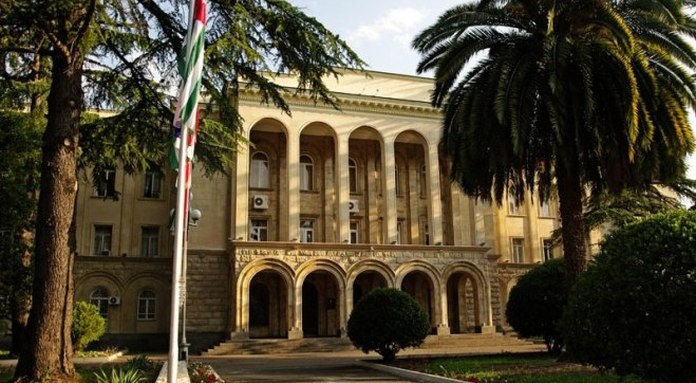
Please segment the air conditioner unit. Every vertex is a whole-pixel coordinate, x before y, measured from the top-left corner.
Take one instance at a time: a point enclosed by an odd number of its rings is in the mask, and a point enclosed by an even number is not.
[[[253,209],[268,209],[268,196],[262,195],[255,195],[253,196],[252,197],[252,205]]]
[[[109,296],[109,305],[112,306],[120,305],[121,301],[120,297],[115,296],[111,296],[110,298]]]
[[[359,207],[358,200],[356,199],[351,199],[349,202],[349,212],[352,213],[358,213],[359,211]]]

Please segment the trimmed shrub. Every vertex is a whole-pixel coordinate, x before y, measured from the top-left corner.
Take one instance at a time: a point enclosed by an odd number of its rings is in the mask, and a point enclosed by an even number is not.
[[[81,301],[76,301],[73,312],[72,335],[73,349],[77,351],[83,350],[90,343],[99,339],[106,332],[106,320],[100,315],[97,307],[89,303]]]
[[[616,230],[604,242],[600,253],[580,278],[572,292],[561,323],[563,335],[570,355],[580,361],[604,369],[614,369],[618,375],[633,374],[660,382],[696,382],[696,321],[696,212],[684,211],[657,216]]]
[[[374,351],[381,355],[384,362],[390,362],[394,360],[397,354],[401,349],[420,346],[430,330],[428,316],[420,305],[410,296],[406,293],[392,288],[378,288],[365,295],[357,304],[352,313],[348,322],[348,336],[353,344],[365,353]]]
[[[552,259],[534,268],[519,278],[518,283],[511,289],[506,308],[506,317],[508,322],[517,333],[523,338],[538,337],[543,338],[549,352],[560,352],[563,346],[563,342],[558,326],[564,308],[567,302],[567,291],[564,270],[563,259]]]

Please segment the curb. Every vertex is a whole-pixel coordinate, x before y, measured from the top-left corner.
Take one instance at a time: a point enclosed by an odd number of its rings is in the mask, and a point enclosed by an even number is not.
[[[391,366],[360,360],[355,360],[354,365],[362,367],[369,368],[383,372],[406,379],[427,383],[471,383],[466,381],[429,374],[417,371],[409,370]]]

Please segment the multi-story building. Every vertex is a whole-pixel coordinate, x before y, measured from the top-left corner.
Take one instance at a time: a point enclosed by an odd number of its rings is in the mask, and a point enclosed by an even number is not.
[[[376,286],[396,287],[410,293],[428,312],[434,334],[495,331],[504,326],[504,307],[508,291],[519,275],[534,265],[561,253],[550,244],[551,233],[559,224],[556,205],[529,196],[521,206],[511,201],[500,206],[481,203],[463,195],[447,175],[447,162],[438,150],[441,131],[441,113],[430,106],[431,79],[375,72],[365,73],[346,72],[337,81],[329,80],[329,87],[341,101],[341,110],[315,103],[294,88],[291,76],[276,79],[287,87],[292,116],[262,104],[254,90],[243,90],[238,103],[247,143],[238,149],[234,168],[210,178],[194,174],[192,206],[204,213],[197,225],[189,230],[187,273],[186,323],[188,339],[202,344],[214,340],[263,337],[288,338],[346,335],[346,321],[357,300]],[[168,331],[171,282],[172,242],[168,224],[175,197],[173,174],[154,171],[132,176],[116,168],[104,175],[101,185],[81,184],[77,207],[76,299],[95,302],[108,320],[108,335],[123,342],[149,342]]]

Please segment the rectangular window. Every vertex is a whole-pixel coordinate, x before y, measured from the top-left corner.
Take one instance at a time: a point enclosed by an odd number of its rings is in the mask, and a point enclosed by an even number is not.
[[[519,204],[513,194],[509,193],[511,194],[508,194],[508,214],[511,215],[521,215],[521,209]]]
[[[553,259],[553,248],[552,241],[549,239],[543,239],[542,242],[543,259],[546,261]]]
[[[358,191],[357,181],[358,177],[357,172],[357,166],[354,160],[350,159],[349,160],[349,189],[350,193],[357,193]]]
[[[540,217],[546,217],[544,218],[552,217],[551,212],[550,206],[548,202],[549,201],[545,201],[540,203],[539,207],[539,211]]]
[[[270,188],[270,172],[268,156],[262,152],[258,152],[253,155],[251,159],[250,170],[250,187],[255,188]]]
[[[512,241],[512,250],[513,262],[516,263],[524,263],[524,239],[522,238],[513,238]]]
[[[310,191],[314,190],[313,185],[313,164],[311,160],[308,156],[301,156],[300,161],[300,189],[304,191]]]
[[[354,244],[359,242],[359,221],[355,220],[351,220],[350,223],[350,243],[354,243]]]
[[[93,255],[108,256],[111,254],[112,230],[112,225],[96,225],[94,232],[94,240]]]
[[[401,244],[402,242],[402,236],[403,222],[402,220],[398,220],[397,222],[397,226],[396,231],[397,229],[396,236],[396,244]]]
[[[421,237],[421,244],[428,245],[430,244],[430,235],[429,230],[428,219],[425,217],[421,217],[419,222],[419,226]]]
[[[142,227],[141,234],[141,256],[146,257],[157,257],[159,253],[159,227],[153,226],[147,227]]]
[[[162,173],[156,170],[147,170],[144,177],[144,181],[143,198],[160,198],[161,196]]]
[[[138,298],[137,320],[156,320],[156,297],[153,291],[146,290],[141,293]]]
[[[300,241],[306,243],[314,242],[314,220],[307,219],[301,220],[300,231]]]
[[[99,197],[114,197],[116,193],[115,190],[116,169],[104,169],[101,173],[97,175],[97,183],[95,186],[95,195]]]
[[[260,219],[252,219],[250,227],[250,236],[249,241],[268,241],[268,221]]]

